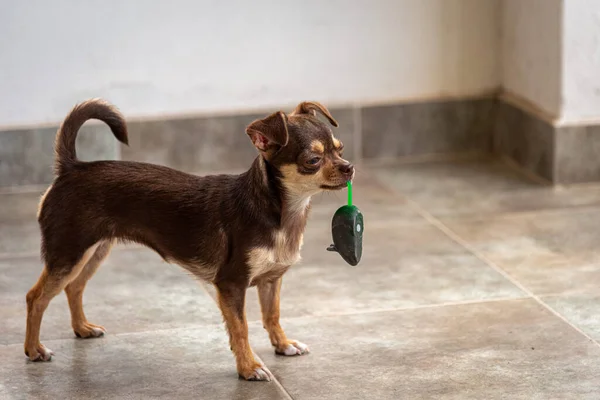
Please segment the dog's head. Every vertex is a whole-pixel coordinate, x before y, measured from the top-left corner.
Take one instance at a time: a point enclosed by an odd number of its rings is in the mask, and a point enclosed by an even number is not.
[[[299,104],[291,114],[287,115],[281,111],[259,120],[254,121],[246,128],[246,132],[265,160],[279,171],[286,189],[296,194],[311,195],[324,190],[338,190],[344,188],[347,182],[354,177],[354,166],[343,158],[343,143],[334,136],[330,126],[317,118],[317,113],[322,115],[335,127],[339,126],[326,107],[316,102],[304,102]]]

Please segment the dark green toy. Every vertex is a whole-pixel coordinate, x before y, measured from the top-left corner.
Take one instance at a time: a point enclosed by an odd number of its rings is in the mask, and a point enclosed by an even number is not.
[[[362,254],[362,240],[364,229],[363,216],[359,209],[352,204],[352,184],[349,180],[347,183],[348,191],[348,204],[339,208],[334,215],[332,221],[332,230],[333,244],[326,249],[330,251],[338,252],[345,261],[352,266],[356,266],[360,261]]]

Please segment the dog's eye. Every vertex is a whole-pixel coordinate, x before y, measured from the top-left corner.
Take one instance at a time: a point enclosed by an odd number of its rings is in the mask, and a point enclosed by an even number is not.
[[[318,164],[320,162],[321,158],[319,157],[314,157],[306,161],[306,164],[309,165],[313,166]]]

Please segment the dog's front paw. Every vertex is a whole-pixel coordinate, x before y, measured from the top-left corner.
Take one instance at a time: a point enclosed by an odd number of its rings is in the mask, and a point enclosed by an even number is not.
[[[93,338],[102,337],[106,333],[106,329],[104,327],[87,322],[85,322],[74,328],[75,335],[79,338]]]
[[[292,356],[301,355],[309,353],[309,349],[307,345],[298,341],[294,340],[288,340],[286,344],[281,346],[276,346],[275,352],[280,355],[288,356]]]
[[[238,371],[240,377],[249,381],[271,381],[272,375],[270,371],[264,365],[258,364],[251,368],[246,371]]]
[[[28,349],[24,350],[26,355],[30,361],[50,361],[54,355],[53,351],[41,344],[39,344],[36,348]]]

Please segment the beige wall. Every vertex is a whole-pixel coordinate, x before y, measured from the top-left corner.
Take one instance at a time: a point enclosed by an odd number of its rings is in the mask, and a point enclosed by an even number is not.
[[[547,113],[556,116],[561,115],[562,101],[561,87],[562,75],[562,28],[562,0],[503,0],[502,7],[502,38],[501,42],[502,64],[502,85],[504,89],[534,104]]]
[[[564,2],[563,36],[564,57],[562,63],[563,72],[562,87],[564,102],[562,117],[562,123],[581,122],[592,120],[596,122],[600,120],[600,1],[594,0],[569,0]]]

